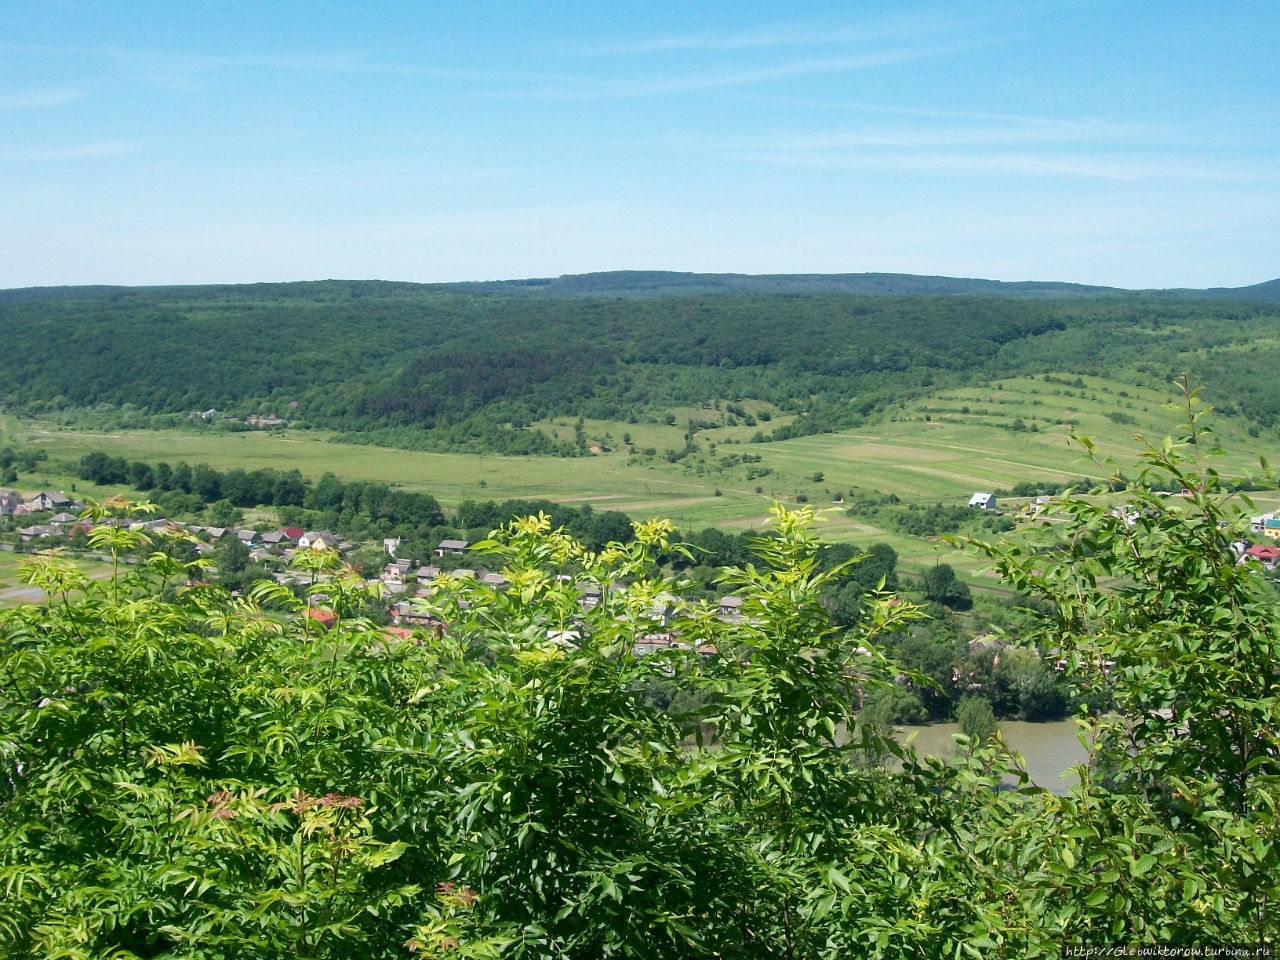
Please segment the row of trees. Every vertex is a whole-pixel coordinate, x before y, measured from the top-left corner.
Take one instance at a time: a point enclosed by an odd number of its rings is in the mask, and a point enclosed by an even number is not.
[[[174,491],[195,495],[207,504],[226,499],[235,507],[272,506],[303,506],[307,500],[307,486],[299,470],[279,471],[269,467],[247,472],[242,468],[220,471],[205,463],[191,465],[183,460],[172,466],[167,462],[152,464],[95,451],[82,456],[76,466],[79,478],[105,485],[127,484],[142,492],[155,491],[159,493]]]
[[[438,502],[429,494],[400,490],[385,484],[368,481],[343,481],[327,471],[314,483],[304,478],[299,470],[280,471],[270,468],[248,471],[237,467],[223,472],[203,463],[192,466],[185,462],[151,464],[95,452],[82,456],[78,464],[79,477],[101,484],[128,484],[143,492],[153,491],[164,506],[175,505],[191,512],[222,501],[235,508],[266,506],[279,508],[287,523],[295,520],[306,526],[328,526],[345,533],[373,528],[406,535],[442,526],[446,520]],[[194,499],[164,496],[179,493]]]

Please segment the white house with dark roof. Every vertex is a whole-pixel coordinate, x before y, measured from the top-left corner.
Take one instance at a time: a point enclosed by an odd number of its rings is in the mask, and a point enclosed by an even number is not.
[[[305,531],[298,541],[298,547],[305,549],[319,550],[328,549],[336,549],[339,543],[339,538],[330,531]]]
[[[730,595],[719,598],[719,614],[721,618],[733,622],[739,622],[742,618],[742,612],[741,610],[743,602],[742,598],[735,596]]]
[[[40,524],[22,528],[18,532],[21,540],[24,544],[35,539],[57,537],[63,535],[64,531],[59,527],[46,524]]]
[[[73,506],[74,501],[61,491],[44,491],[27,500],[27,505],[38,511],[43,510],[64,510]]]

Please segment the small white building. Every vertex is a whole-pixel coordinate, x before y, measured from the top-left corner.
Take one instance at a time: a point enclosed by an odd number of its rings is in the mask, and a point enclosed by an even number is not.
[[[338,547],[338,538],[333,533],[327,531],[312,531],[304,532],[303,536],[299,538],[298,544],[300,548],[316,550],[333,549]]]
[[[971,497],[968,503],[969,508],[976,508],[993,511],[997,509],[996,497],[993,493],[985,492],[975,492]]]

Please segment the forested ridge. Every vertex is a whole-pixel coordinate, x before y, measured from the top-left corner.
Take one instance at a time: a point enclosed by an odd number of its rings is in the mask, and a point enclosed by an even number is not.
[[[689,295],[655,282],[650,297],[619,281],[619,295],[576,291],[561,295],[516,293],[518,284],[436,285],[343,281],[215,287],[21,289],[0,294],[2,404],[29,412],[129,405],[151,414],[180,414],[212,408],[238,415],[273,412],[299,425],[346,431],[409,446],[533,453],[565,452],[529,423],[558,414],[620,420],[711,398],[755,398],[798,416],[795,422],[775,427],[782,437],[846,427],[923,390],[1013,373],[1121,373],[1156,384],[1187,370],[1218,397],[1222,408],[1270,426],[1280,412],[1280,394],[1261,380],[1280,357],[1280,303],[1221,298],[1219,290],[1190,295],[1093,292],[1056,296],[898,295],[740,290],[731,285]]]

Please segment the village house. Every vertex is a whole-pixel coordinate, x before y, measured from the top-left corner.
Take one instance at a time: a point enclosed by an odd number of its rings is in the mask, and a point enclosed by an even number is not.
[[[44,491],[27,500],[26,505],[32,508],[31,512],[35,512],[47,510],[64,510],[74,508],[75,502],[60,491]]]
[[[968,507],[994,511],[997,509],[997,504],[995,494],[988,492],[975,492],[971,497],[968,503]]]
[[[390,613],[393,623],[398,625],[403,624],[420,627],[427,627],[437,630],[445,626],[440,620],[421,610],[411,601],[399,601],[391,607]]]
[[[164,518],[153,519],[129,525],[131,530],[142,530],[150,532],[170,532],[174,530],[178,530],[187,529],[187,525],[179,521],[174,521]]]
[[[968,644],[969,651],[974,654],[994,651],[998,657],[999,652],[1007,647],[1007,643],[997,635],[990,633],[983,633],[970,640]]]
[[[1280,546],[1272,545],[1254,545],[1247,548],[1244,552],[1243,560],[1250,560],[1260,563],[1265,570],[1274,570],[1280,559]]]
[[[633,646],[633,654],[641,656],[671,649],[673,645],[673,635],[669,632],[653,632],[645,634],[638,639]]]
[[[33,540],[62,536],[63,532],[61,528],[47,524],[39,524],[19,529],[18,533],[22,542],[27,543]]]
[[[394,626],[386,626],[380,631],[382,636],[387,640],[399,642],[408,642],[419,643],[420,641],[416,638],[413,629]]]
[[[298,540],[298,546],[303,549],[320,550],[338,548],[339,538],[329,530],[304,532]]]
[[[405,584],[408,572],[411,566],[411,561],[407,559],[398,559],[385,565],[381,578],[384,584],[401,586]]]
[[[578,586],[579,600],[579,605],[585,611],[591,610],[601,602],[603,596],[601,587],[597,584],[593,583],[585,583]]]
[[[741,598],[734,596],[725,596],[720,598],[719,603],[719,614],[722,619],[736,623],[741,621],[742,617],[741,607],[743,602]]]
[[[469,545],[468,541],[452,539],[445,539],[440,542],[435,551],[437,557],[443,557],[447,554],[456,555],[462,555]]]
[[[304,616],[313,621],[327,628],[331,627],[338,621],[338,615],[332,610],[327,608],[311,606],[304,611]]]

